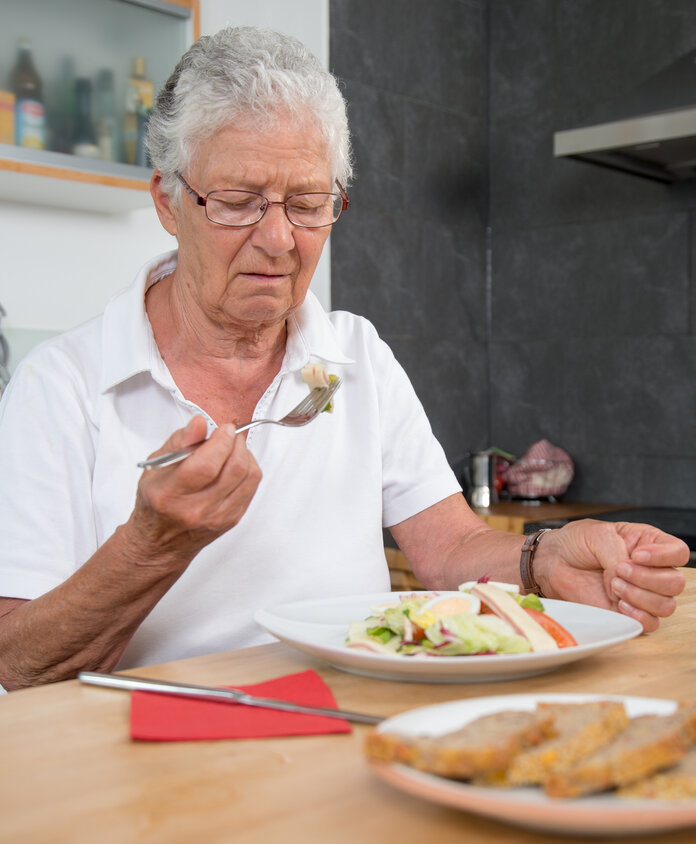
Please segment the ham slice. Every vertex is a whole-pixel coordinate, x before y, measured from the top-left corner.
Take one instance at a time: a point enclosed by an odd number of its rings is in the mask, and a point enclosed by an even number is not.
[[[541,651],[551,651],[559,649],[557,643],[537,622],[532,619],[510,594],[489,583],[478,583],[472,587],[471,592],[481,599],[496,615],[510,624],[518,634],[526,638],[534,652]]]
[[[323,364],[307,364],[301,371],[303,381],[308,384],[311,389],[328,386],[330,382],[329,377]]]

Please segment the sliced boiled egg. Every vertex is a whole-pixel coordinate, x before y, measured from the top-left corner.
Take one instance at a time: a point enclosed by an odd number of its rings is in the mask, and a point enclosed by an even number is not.
[[[439,617],[445,617],[463,614],[478,614],[481,607],[481,603],[478,597],[472,594],[452,594],[435,597],[426,603],[423,608],[423,612],[428,611]]]

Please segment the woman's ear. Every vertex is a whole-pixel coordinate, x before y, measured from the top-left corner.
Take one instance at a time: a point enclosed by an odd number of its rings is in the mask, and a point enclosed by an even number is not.
[[[150,181],[150,191],[155,207],[156,212],[163,227],[170,234],[176,236],[177,232],[176,216],[173,212],[173,204],[169,195],[163,190],[162,183],[162,175],[159,170],[155,170]]]

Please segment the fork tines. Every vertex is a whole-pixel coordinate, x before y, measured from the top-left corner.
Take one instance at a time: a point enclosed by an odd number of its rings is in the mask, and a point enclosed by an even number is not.
[[[323,411],[328,404],[333,395],[340,385],[341,379],[337,379],[325,387],[317,388],[311,391],[310,396],[313,396],[313,405],[321,411]]]

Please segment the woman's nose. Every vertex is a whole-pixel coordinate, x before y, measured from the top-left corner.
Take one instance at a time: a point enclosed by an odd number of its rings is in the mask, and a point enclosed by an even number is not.
[[[270,255],[278,255],[293,249],[295,245],[293,226],[287,217],[284,205],[280,203],[269,203],[266,212],[260,221],[255,224],[252,239],[253,243],[262,248]]]

